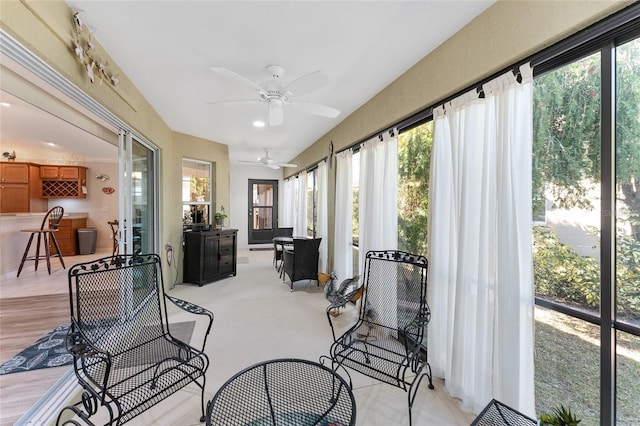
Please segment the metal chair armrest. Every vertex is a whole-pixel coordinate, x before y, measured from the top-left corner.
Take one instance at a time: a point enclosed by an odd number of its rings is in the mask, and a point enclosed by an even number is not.
[[[65,341],[65,346],[68,352],[75,357],[86,357],[100,355],[104,356],[110,365],[110,361],[111,355],[93,344],[82,331],[74,318],[72,318],[72,324],[67,333]]]
[[[100,390],[100,398],[104,403],[112,364],[111,355],[109,352],[103,350],[92,343],[82,331],[77,323],[76,318],[71,319],[72,324],[67,333],[65,341],[65,346],[67,350],[74,358],[74,368],[79,368],[75,362],[76,358],[95,357],[99,357],[103,358],[101,362],[106,363],[105,371]],[[88,374],[85,370],[82,374]]]
[[[431,314],[428,306],[424,306],[412,321],[405,327],[402,330],[405,336],[405,340],[404,344],[407,355],[409,357],[418,353],[421,346],[421,341],[424,334],[424,328],[430,321]]]
[[[184,300],[170,296],[165,294],[165,297],[169,299],[173,304],[187,312],[197,315],[203,315],[208,317],[208,325],[204,337],[201,351],[204,352],[206,344],[207,338],[211,330],[214,318],[214,314],[210,311],[200,306]]]

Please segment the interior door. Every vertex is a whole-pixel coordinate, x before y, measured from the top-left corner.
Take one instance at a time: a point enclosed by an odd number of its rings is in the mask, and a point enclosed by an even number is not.
[[[248,244],[260,244],[271,243],[274,236],[274,230],[277,226],[278,220],[278,180],[267,180],[249,179],[248,184]]]

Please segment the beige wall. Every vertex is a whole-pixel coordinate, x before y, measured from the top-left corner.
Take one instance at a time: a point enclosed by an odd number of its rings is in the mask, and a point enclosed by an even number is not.
[[[104,51],[97,40],[95,56],[108,61],[108,70],[114,74],[119,74],[120,84],[116,86],[108,84],[91,84],[76,59],[71,49],[73,37],[72,12],[63,1],[2,0],[0,4],[0,27],[7,33],[111,112],[117,116],[158,147],[160,151],[159,167],[160,171],[160,209],[159,213],[160,225],[159,247],[170,241],[176,249],[180,246],[182,226],[181,209],[181,159],[186,156],[216,163],[216,191],[218,204],[229,205],[229,167],[228,146],[172,131],[114,62]],[[165,276],[169,276],[165,263]]]

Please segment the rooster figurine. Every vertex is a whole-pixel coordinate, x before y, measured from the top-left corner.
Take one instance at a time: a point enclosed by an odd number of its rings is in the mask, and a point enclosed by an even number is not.
[[[350,301],[354,303],[361,297],[362,285],[360,282],[360,276],[358,275],[354,277],[345,279],[336,290],[334,283],[337,279],[335,271],[332,271],[330,280],[325,285],[324,292],[325,296],[332,304],[327,308],[333,316],[339,316],[339,307],[343,307]]]

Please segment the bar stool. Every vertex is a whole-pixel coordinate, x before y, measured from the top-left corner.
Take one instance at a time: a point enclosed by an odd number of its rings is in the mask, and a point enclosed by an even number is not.
[[[26,261],[35,260],[35,270],[37,270],[40,258],[44,257],[46,260],[48,272],[51,275],[51,270],[50,257],[59,257],[63,269],[66,269],[61,251],[54,233],[58,231],[58,227],[64,213],[64,209],[60,205],[50,209],[45,216],[42,222],[40,229],[31,229],[21,230],[21,232],[27,232],[31,233],[17,273],[18,278]],[[36,252],[34,256],[28,256],[29,250],[35,235],[37,235],[37,239]],[[50,252],[50,242],[52,242],[57,253],[52,255]],[[43,240],[44,246],[44,255],[40,254],[41,239]]]
[[[113,249],[112,256],[114,256],[118,253],[119,247],[118,236],[119,238],[119,223],[117,219],[116,220],[110,221],[107,222],[110,227],[112,232],[113,244]]]

